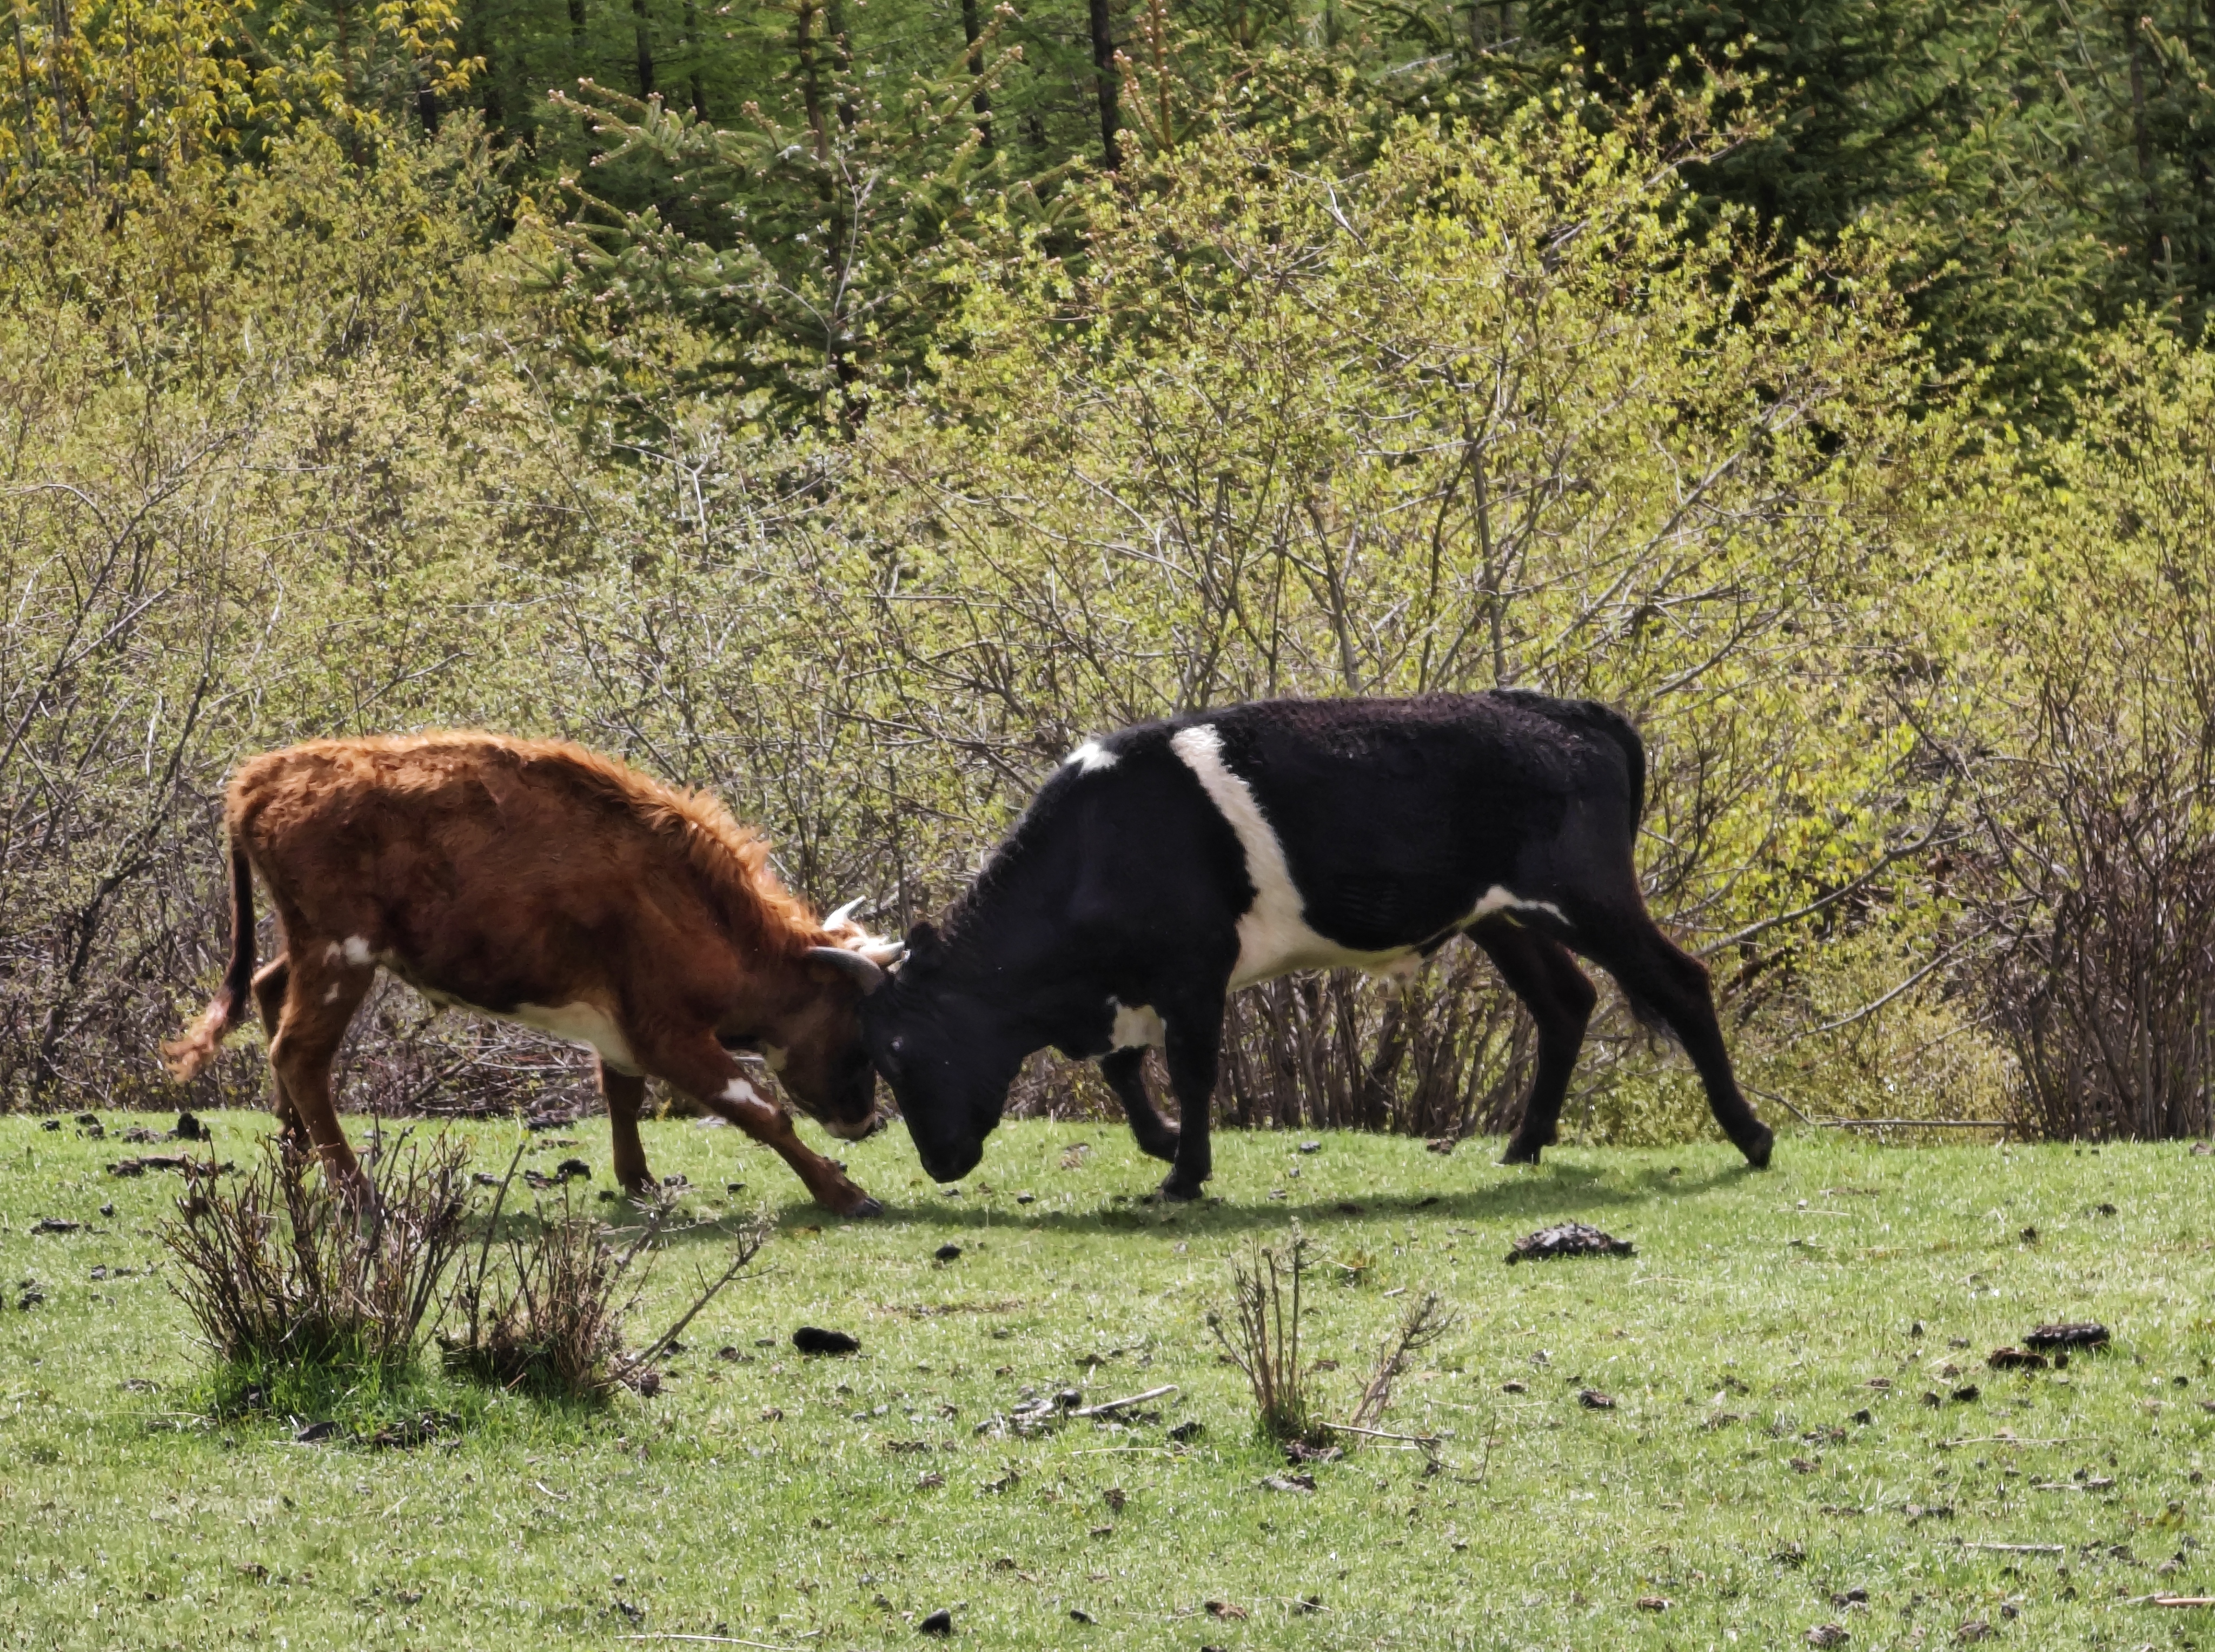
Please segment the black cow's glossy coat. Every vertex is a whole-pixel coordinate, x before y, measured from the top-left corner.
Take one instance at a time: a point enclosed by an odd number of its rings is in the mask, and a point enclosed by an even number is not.
[[[1670,943],[1646,914],[1631,855],[1644,784],[1644,750],[1629,722],[1606,707],[1514,691],[1401,699],[1261,702],[1134,728],[1090,743],[1101,757],[1059,767],[940,930],[917,925],[906,962],[863,1007],[864,1030],[930,1175],[952,1181],[975,1165],[1022,1059],[1049,1044],[1072,1056],[1098,1058],[1145,1151],[1173,1161],[1165,1194],[1195,1197],[1210,1170],[1207,1124],[1226,995],[1236,986],[1315,961],[1386,962],[1393,955],[1427,954],[1462,931],[1484,948],[1538,1022],[1539,1068],[1507,1161],[1534,1163],[1553,1132],[1595,995],[1570,949],[1606,967],[1641,1010],[1672,1028],[1700,1072],[1718,1121],[1753,1164],[1766,1164],[1772,1139],[1736,1089],[1702,965]],[[1206,724],[1223,768],[1243,783],[1279,844],[1308,930],[1347,955],[1341,961],[1241,954],[1240,918],[1257,904],[1256,869],[1236,829],[1175,739]],[[1181,1129],[1156,1113],[1141,1079],[1143,1048],[1114,1049],[1117,1008],[1155,1010]]]

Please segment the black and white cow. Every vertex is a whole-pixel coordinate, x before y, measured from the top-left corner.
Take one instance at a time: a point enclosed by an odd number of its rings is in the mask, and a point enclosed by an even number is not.
[[[904,964],[862,1006],[869,1051],[896,1095],[927,1173],[952,1182],[976,1165],[1024,1057],[1045,1046],[1099,1062],[1145,1152],[1172,1162],[1165,1196],[1196,1198],[1211,1171],[1208,1121],[1227,995],[1291,971],[1348,965],[1378,972],[1410,967],[1460,932],[1481,944],[1537,1021],[1537,1078],[1506,1162],[1533,1163],[1549,1143],[1596,995],[1571,949],[1607,967],[1637,1006],[1672,1029],[1700,1072],[1716,1121],[1756,1168],[1767,1164],[1773,1138],[1736,1089],[1703,967],[1664,937],[1646,912],[1632,857],[1644,786],[1644,748],[1628,721],[1605,706],[1507,690],[1404,699],[1262,702],[1184,716],[1085,742],[1061,765],[943,925],[916,925]],[[1182,1128],[1167,1124],[1145,1094],[1142,1059],[1150,1046],[1162,1047]]]

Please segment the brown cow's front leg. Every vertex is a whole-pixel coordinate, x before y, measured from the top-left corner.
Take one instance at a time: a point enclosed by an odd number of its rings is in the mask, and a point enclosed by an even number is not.
[[[610,1115],[613,1172],[617,1182],[634,1196],[644,1197],[656,1186],[647,1162],[638,1129],[646,1084],[642,1076],[616,1072],[603,1057],[598,1066],[598,1084]]]
[[[847,1177],[839,1165],[809,1149],[795,1133],[791,1118],[782,1108],[764,1096],[736,1061],[710,1037],[641,1059],[656,1073],[780,1154],[804,1183],[816,1201],[842,1216],[862,1217],[881,1213],[881,1206]]]

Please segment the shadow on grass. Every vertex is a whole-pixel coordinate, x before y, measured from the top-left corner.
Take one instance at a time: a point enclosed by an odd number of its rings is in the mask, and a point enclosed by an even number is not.
[[[1167,1204],[1150,1194],[1110,1195],[1106,1206],[1077,1210],[1007,1207],[1004,1195],[992,1195],[990,1204],[972,1196],[884,1199],[881,1214],[863,1219],[870,1228],[916,1227],[936,1234],[954,1231],[1022,1230],[1051,1233],[1125,1235],[1156,1233],[1174,1240],[1196,1234],[1236,1234],[1281,1229],[1295,1222],[1316,1231],[1381,1218],[1544,1225],[1548,1220],[1639,1208],[1661,1199],[1678,1199],[1735,1187],[1759,1173],[1743,1164],[1721,1166],[1701,1174],[1674,1175],[1652,1167],[1627,1178],[1615,1170],[1562,1164],[1509,1173],[1485,1188],[1279,1200],[1207,1200],[1188,1204]],[[770,1210],[774,1230],[782,1236],[844,1225],[846,1220],[803,1200]],[[710,1220],[666,1236],[671,1246],[715,1243],[728,1237],[724,1220]]]

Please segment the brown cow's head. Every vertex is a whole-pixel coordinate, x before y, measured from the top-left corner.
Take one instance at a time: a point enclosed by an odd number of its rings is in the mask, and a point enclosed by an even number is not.
[[[882,1125],[876,1113],[875,1072],[862,1035],[858,1008],[862,998],[885,980],[881,962],[898,954],[899,943],[877,941],[856,930],[850,945],[811,948],[801,969],[807,986],[745,1043],[760,1052],[792,1100],[833,1134],[849,1139],[863,1139]]]

